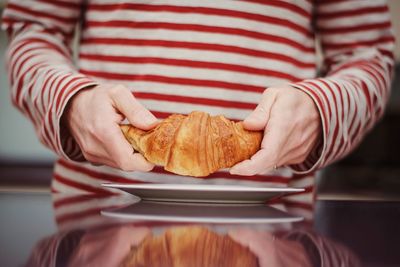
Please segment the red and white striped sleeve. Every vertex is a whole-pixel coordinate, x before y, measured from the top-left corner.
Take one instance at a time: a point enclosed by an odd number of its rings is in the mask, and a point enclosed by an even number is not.
[[[321,41],[324,59],[325,75],[321,78],[305,80],[291,85],[309,94],[315,102],[320,112],[323,131],[323,138],[305,162],[291,167],[298,173],[306,173],[325,166],[343,157],[354,149],[382,115],[389,95],[394,63],[393,49],[394,41],[387,4],[384,0],[317,0],[315,8],[315,28],[317,36]]]
[[[64,134],[65,129],[60,126],[60,120],[67,103],[70,98],[81,89],[95,84],[93,81],[78,72],[73,65],[70,46],[76,25],[80,17],[82,8],[82,1],[78,0],[71,1],[49,0],[9,0],[3,15],[2,27],[7,31],[10,41],[7,53],[7,66],[11,88],[13,104],[33,122],[37,134],[42,143],[49,147],[59,155],[68,158],[79,154],[79,148],[70,136]]]

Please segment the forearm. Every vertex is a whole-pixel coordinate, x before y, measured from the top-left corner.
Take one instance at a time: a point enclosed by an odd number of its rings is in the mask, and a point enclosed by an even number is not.
[[[320,112],[322,128],[322,138],[320,146],[316,147],[304,163],[291,167],[298,172],[308,172],[325,166],[345,156],[357,146],[365,135],[375,124],[383,114],[390,91],[394,63],[393,54],[394,39],[391,33],[390,21],[383,1],[364,1],[358,9],[356,1],[349,1],[349,11],[344,4],[320,4],[317,9],[321,14],[317,22],[324,50],[326,70],[326,75],[320,78],[307,80],[291,85],[307,93],[314,101]],[[374,6],[379,15],[379,19],[389,23],[371,24],[363,10],[369,6]],[[372,17],[377,15],[373,13]]]
[[[68,146],[69,140],[60,138],[60,118],[69,99],[78,91],[96,83],[77,71],[72,63],[68,45],[70,36],[72,35],[74,24],[68,28],[60,25],[46,25],[43,21],[47,22],[45,14],[36,14],[34,10],[31,14],[26,14],[28,8],[11,2],[4,13],[3,28],[7,30],[10,41],[7,53],[7,66],[11,88],[12,100],[15,106],[33,122],[37,134],[41,142],[61,156],[65,156],[72,147]],[[36,21],[28,18],[34,14],[39,15]]]

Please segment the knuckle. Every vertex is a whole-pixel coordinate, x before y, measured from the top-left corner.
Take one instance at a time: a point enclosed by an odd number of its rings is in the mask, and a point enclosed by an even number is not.
[[[112,87],[109,91],[112,96],[115,96],[123,93],[126,92],[127,88],[125,86],[121,85],[116,85]]]
[[[264,103],[263,104],[259,104],[256,108],[256,110],[260,112],[262,114],[266,114],[268,113],[267,108]],[[258,113],[257,115],[259,115]]]
[[[271,94],[270,91],[272,89],[269,88],[265,90],[264,90],[262,94],[262,100],[264,100]]]
[[[279,91],[278,88],[274,87],[270,87],[268,88],[265,90],[264,90],[263,94],[265,95],[267,94],[271,94],[276,92]]]

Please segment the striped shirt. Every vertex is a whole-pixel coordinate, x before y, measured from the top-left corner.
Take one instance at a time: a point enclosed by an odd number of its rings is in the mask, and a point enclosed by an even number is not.
[[[39,139],[60,156],[55,167],[53,186],[55,192],[85,192],[106,193],[106,189],[99,187],[102,182],[136,183],[151,182],[186,183],[226,183],[274,186],[298,186],[306,188],[306,193],[290,197],[302,206],[311,203],[315,171],[341,158],[349,153],[382,115],[388,98],[394,63],[393,54],[394,40],[387,6],[384,0],[146,0],[125,1],[119,0],[10,0],[4,12],[2,23],[10,38],[7,61],[13,103],[33,122]],[[231,119],[242,120],[255,108],[263,91],[274,86],[289,85],[308,94],[315,102],[320,113],[323,133],[321,140],[306,160],[301,164],[281,168],[273,173],[248,177],[234,176],[223,170],[205,178],[193,178],[167,174],[159,167],[150,173],[124,172],[105,166],[96,166],[74,160],[82,156],[79,147],[60,125],[60,119],[70,98],[82,89],[103,82],[125,84],[143,104],[159,118],[164,118],[173,113],[188,113],[194,110],[205,111],[213,115],[222,114]],[[74,65],[70,46],[78,22],[81,27],[78,61]],[[321,43],[324,62],[321,76],[317,75],[316,40]]]

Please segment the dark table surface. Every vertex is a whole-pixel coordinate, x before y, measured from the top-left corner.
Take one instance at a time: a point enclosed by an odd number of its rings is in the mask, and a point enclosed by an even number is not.
[[[168,222],[136,222],[106,218],[99,211],[127,204],[122,200],[115,197],[97,196],[69,196],[46,193],[1,192],[0,197],[0,260],[1,266],[103,266],[119,266],[133,245],[138,245],[149,232],[156,237],[175,229],[186,229],[186,238],[196,238],[196,244],[211,247],[215,254],[199,253],[200,257],[206,257],[211,263],[213,258],[220,257],[219,253],[226,253],[226,247],[220,246],[217,241],[209,238],[205,241],[199,236],[195,237],[196,229],[205,229],[220,236],[235,232],[242,248],[257,256],[258,266],[400,266],[400,203],[383,201],[376,202],[364,201],[337,201],[319,200],[303,221],[298,223],[252,224],[252,223],[229,225],[221,224],[179,224]],[[194,253],[198,253],[198,245],[193,247],[180,256],[186,258],[186,262],[195,261]],[[291,209],[281,205],[280,208],[294,215],[296,209]],[[198,265],[191,263],[186,266],[206,266],[205,259]],[[163,262],[160,266],[173,266]],[[168,242],[170,251],[174,245]],[[227,263],[232,255],[225,257]],[[224,266],[220,259],[218,266]],[[306,258],[309,265],[303,262]]]

